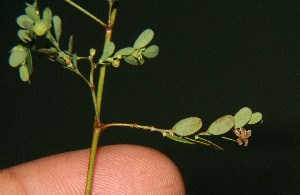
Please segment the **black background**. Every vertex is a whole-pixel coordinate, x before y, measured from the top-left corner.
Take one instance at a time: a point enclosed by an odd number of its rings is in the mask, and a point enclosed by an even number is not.
[[[186,186],[187,194],[299,194],[299,92],[299,65],[300,5],[298,1],[201,1],[162,1],[158,0],[144,1],[132,0],[128,1],[120,0],[119,9],[113,39],[118,49],[132,45],[137,36],[146,28],[152,28],[155,33],[153,43],[160,45],[160,55],[152,60],[146,60],[145,66],[137,67],[122,63],[119,69],[109,68],[107,72],[102,116],[103,122],[117,122],[136,123],[170,129],[178,120],[191,116],[200,116],[206,128],[215,119],[226,114],[233,114],[245,105],[264,114],[264,123],[250,127],[253,133],[248,147],[241,147],[234,143],[218,139],[213,140],[225,148],[225,153],[199,145],[186,145],[174,142],[158,134],[127,128],[111,128],[101,135],[100,145],[124,143],[146,146],[159,150],[174,161],[182,173]],[[24,13],[25,3],[21,0],[14,1],[5,0],[1,2],[1,20],[0,111],[0,133],[1,153],[0,168],[4,168],[46,156],[63,152],[88,148],[91,140],[93,119],[93,108],[89,89],[78,76],[43,58],[34,58],[34,72],[31,85],[20,81],[17,69],[10,68],[8,61],[10,49],[18,43],[16,17]],[[97,48],[99,56],[103,43],[104,31],[95,22],[62,1],[41,1],[40,10],[49,5],[54,14],[61,16],[63,23],[62,47],[66,49],[68,37],[74,34],[74,49],[80,55],[87,55],[91,47]],[[75,1],[100,18],[105,18],[107,6],[105,0]],[[81,64],[83,72],[88,72],[88,64]],[[50,44],[42,41],[39,46]]]

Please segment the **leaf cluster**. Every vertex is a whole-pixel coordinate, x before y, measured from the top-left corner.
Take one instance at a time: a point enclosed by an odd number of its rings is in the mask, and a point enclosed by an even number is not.
[[[93,59],[96,53],[95,49],[90,49],[90,55],[86,57],[80,57],[75,53],[73,53],[73,45],[74,39],[72,35],[70,36],[68,50],[62,50],[59,44],[62,32],[62,21],[60,17],[56,15],[53,16],[51,9],[47,7],[43,11],[41,16],[36,3],[31,5],[26,3],[25,13],[17,18],[17,23],[21,28],[17,33],[20,39],[21,43],[12,49],[9,60],[9,64],[13,67],[19,67],[20,77],[22,81],[30,81],[30,77],[33,73],[32,56],[32,52],[42,56],[48,56],[50,61],[56,61],[63,65],[63,67],[72,71],[79,75],[89,84],[90,84],[89,80],[81,74],[77,65],[79,60],[84,59],[89,60],[92,66],[91,73],[99,65],[104,66],[111,65],[114,67],[119,67],[121,59],[132,65],[141,65],[145,62],[144,57],[149,58],[153,58],[157,56],[159,52],[159,47],[156,45],[148,45],[154,37],[154,33],[151,29],[147,29],[141,33],[134,43],[132,47],[126,47],[115,52],[115,45],[113,42],[109,42],[104,45],[102,55],[97,63],[93,62]],[[54,45],[51,47],[36,49],[36,42],[38,37],[43,37],[49,40]],[[52,35],[51,31],[52,27],[54,32],[55,36]]]
[[[203,138],[202,136],[206,136],[215,135],[217,136],[222,135],[232,130],[242,128],[246,125],[250,125],[255,124],[262,121],[262,114],[259,112],[252,112],[250,108],[244,107],[238,111],[235,115],[226,115],[221,117],[217,119],[210,125],[206,131],[199,132],[202,126],[202,120],[198,117],[189,117],[181,120],[175,124],[166,136],[171,139],[180,142],[184,143],[193,144],[198,143],[216,147],[218,149],[222,149],[222,148]],[[194,138],[188,138],[192,135],[194,135]]]
[[[154,36],[154,32],[150,29],[146,29],[146,30],[142,32],[136,40],[133,46],[134,47],[126,47],[117,51],[114,55],[113,55],[115,48],[115,43],[111,42],[106,43],[104,47],[102,56],[100,58],[99,63],[102,64],[110,64],[115,67],[119,67],[121,58],[125,60],[124,61],[132,65],[143,65],[145,61],[143,57],[143,56],[147,58],[153,58],[157,56],[159,52],[159,47],[156,45],[152,45],[146,48],[146,46],[150,43]]]
[[[52,12],[50,8],[45,8],[41,14],[37,7],[36,1],[33,5],[26,3],[25,14],[19,16],[16,21],[21,28],[17,34],[20,39],[21,43],[13,48],[10,52],[9,63],[12,67],[19,67],[19,71],[20,77],[22,81],[30,81],[30,76],[33,72],[32,59],[31,51],[35,51],[36,41],[37,37],[40,37],[46,35],[46,38],[50,39],[54,44],[57,48],[50,48],[52,54],[55,53],[59,50],[59,46],[58,42],[60,38],[61,34],[61,19],[57,16],[52,16]],[[52,37],[50,30],[54,24],[56,40]]]

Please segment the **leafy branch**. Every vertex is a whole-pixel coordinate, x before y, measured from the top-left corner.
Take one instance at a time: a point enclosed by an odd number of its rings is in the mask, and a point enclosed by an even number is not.
[[[102,101],[106,71],[107,67],[119,68],[123,61],[134,66],[144,65],[146,58],[155,58],[159,52],[159,47],[156,45],[149,45],[154,37],[154,32],[150,29],[144,30],[138,37],[132,45],[115,51],[116,46],[111,40],[114,25],[117,12],[118,0],[109,0],[108,22],[105,23],[83,8],[70,0],[63,0],[94,20],[105,29],[105,42],[100,57],[96,57],[97,50],[92,47],[89,51],[89,56],[83,56],[79,55],[73,50],[74,40],[73,34],[70,36],[68,47],[66,50],[60,48],[60,41],[62,33],[62,21],[60,17],[56,15],[53,16],[51,9],[47,7],[41,12],[39,11],[37,1],[35,0],[33,4],[26,3],[25,14],[21,15],[17,18],[17,23],[21,28],[17,34],[20,39],[21,43],[12,48],[10,52],[9,63],[13,68],[19,68],[19,75],[22,81],[30,83],[30,79],[33,73],[32,55],[38,55],[47,56],[50,61],[55,61],[62,65],[62,67],[75,73],[87,84],[90,89],[94,108],[95,116],[92,141],[86,187],[86,194],[91,194],[92,181],[98,143],[101,132],[110,127],[127,127],[152,131],[161,133],[165,137],[178,142],[188,144],[200,144],[212,147],[218,150],[223,150],[223,148],[207,139],[209,136],[219,136],[223,139],[236,142],[240,145],[247,146],[249,137],[251,136],[251,130],[246,130],[243,126],[255,124],[263,120],[260,112],[252,112],[250,108],[246,107],[242,108],[234,115],[226,115],[217,119],[204,131],[200,131],[202,124],[202,120],[198,117],[189,117],[181,120],[175,124],[172,128],[166,129],[157,128],[153,126],[148,126],[136,124],[116,123],[104,124],[101,120],[101,111]],[[79,68],[79,62],[84,60],[88,61],[90,65],[90,71],[89,75],[82,74]],[[36,42],[42,38],[46,39],[53,45],[50,47],[40,48],[36,48]],[[223,135],[229,132],[233,132],[238,138],[223,137]],[[99,80],[95,83],[95,72],[99,68]]]

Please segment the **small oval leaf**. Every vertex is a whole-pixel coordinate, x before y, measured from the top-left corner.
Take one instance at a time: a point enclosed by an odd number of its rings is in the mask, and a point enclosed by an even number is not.
[[[16,67],[18,66],[26,60],[27,54],[26,50],[23,46],[19,45],[19,46],[14,47],[11,52],[11,54],[9,58],[9,63],[12,67]]]
[[[47,29],[50,29],[52,25],[52,12],[50,8],[48,7],[46,8],[45,9],[43,13],[43,20],[46,24],[47,25]]]
[[[132,65],[139,65],[139,61],[137,59],[130,55],[130,56],[124,58],[125,62],[126,62]]]
[[[233,122],[235,121],[233,116],[231,115],[226,115],[222,117],[221,117],[213,122],[209,127],[207,131],[209,133],[213,135],[219,135],[223,134],[227,132],[233,127],[235,123]]]
[[[115,49],[115,44],[113,42],[109,42],[104,45],[103,53],[100,59],[100,60],[104,60],[103,61],[110,57],[113,53]]]
[[[32,41],[30,34],[28,30],[19,30],[17,34],[18,34],[19,38],[25,43],[28,43]]]
[[[35,6],[31,5],[27,5],[27,7],[25,9],[26,15],[35,22],[39,21],[40,19],[39,13]]]
[[[33,25],[34,22],[26,15],[22,15],[18,17],[17,20],[17,24],[22,28],[27,28],[24,26],[24,22],[28,22],[29,24]]]
[[[27,29],[30,33],[34,33],[33,29],[34,25],[31,23],[27,21],[24,21],[23,26],[24,24],[25,29]]]
[[[53,20],[54,29],[56,38],[56,41],[59,42],[61,36],[62,30],[62,21],[59,16],[55,15],[52,20]]]
[[[150,46],[142,53],[145,57],[149,58],[153,58],[157,56],[159,52],[159,47],[156,45],[152,45]]]
[[[245,107],[241,109],[234,115],[235,123],[235,128],[240,128],[247,124],[251,117],[252,113],[251,109],[247,107]]]
[[[29,80],[29,73],[28,68],[24,65],[22,65],[21,67],[20,65],[19,72],[21,80],[25,82]]]
[[[135,49],[139,49],[144,47],[153,39],[154,33],[151,29],[146,29],[146,30],[142,32],[136,40],[133,47]]]
[[[262,114],[260,112],[257,112],[253,113],[248,123],[249,124],[255,124],[262,120]]]
[[[132,47],[125,47],[127,48],[120,49],[120,50],[116,52],[114,56],[117,56],[115,57],[120,56],[127,56],[131,54],[135,51]]]
[[[190,117],[181,120],[174,125],[172,129],[178,135],[183,136],[187,136],[193,134],[198,131],[199,131],[202,126],[202,122],[200,118],[196,117]]]

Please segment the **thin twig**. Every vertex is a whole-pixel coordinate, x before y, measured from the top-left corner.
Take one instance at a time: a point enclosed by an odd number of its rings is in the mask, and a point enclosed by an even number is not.
[[[107,28],[107,25],[102,21],[98,18],[83,8],[72,1],[70,0],[65,0],[66,2],[73,6],[77,9],[79,10],[94,20],[105,28]]]
[[[111,124],[107,124],[103,125],[102,130],[105,130],[106,128],[115,126],[116,128],[116,126],[121,127],[128,127],[147,130],[153,131],[156,131],[161,132],[161,133],[170,131],[171,130],[156,128],[153,126],[148,126],[135,124],[119,123],[109,123]]]
[[[236,142],[238,141],[227,137],[223,137],[223,135],[221,138],[235,142]]]

